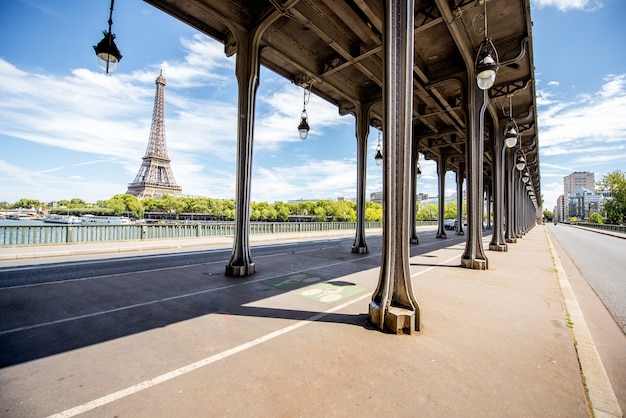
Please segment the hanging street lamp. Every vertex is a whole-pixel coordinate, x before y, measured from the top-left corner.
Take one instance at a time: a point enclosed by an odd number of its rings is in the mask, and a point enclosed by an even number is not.
[[[383,160],[383,156],[381,151],[382,147],[381,141],[382,139],[382,131],[379,130],[378,135],[378,143],[376,148],[375,161],[376,165],[378,166],[382,165]]]
[[[310,128],[308,121],[308,117],[306,109],[306,105],[308,104],[310,96],[313,81],[308,85],[304,85],[304,90],[303,109],[301,114],[301,118],[298,127],[299,134],[301,139],[304,140],[307,138]]]
[[[475,62],[475,71],[478,87],[482,90],[487,90],[493,86],[495,82],[497,72],[500,66],[497,51],[492,41],[488,36],[487,25],[487,15],[486,2],[489,0],[481,0],[481,2],[484,6],[484,33],[485,37],[479,48]]]
[[[112,16],[114,5],[114,0],[111,0],[110,13],[108,24],[108,31],[103,31],[104,37],[97,45],[93,46],[98,59],[98,65],[107,74],[113,73],[116,69],[119,62],[122,58],[122,56],[114,41],[115,36],[111,31],[112,23]]]

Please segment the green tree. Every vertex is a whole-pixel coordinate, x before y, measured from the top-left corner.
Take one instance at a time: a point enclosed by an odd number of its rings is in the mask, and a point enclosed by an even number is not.
[[[160,205],[159,201],[151,197],[147,197],[142,200],[142,204],[144,208],[145,211],[149,211],[160,210]]]
[[[143,218],[144,209],[141,201],[135,196],[127,194],[117,194],[107,201],[106,202],[106,207],[112,210],[115,215],[119,216],[128,213],[132,216],[136,218]]]
[[[36,209],[40,207],[41,206],[41,202],[39,200],[33,199],[22,198],[16,202],[12,205],[12,208],[23,208],[28,209],[32,208]]]
[[[276,212],[276,220],[280,222],[284,222],[288,220],[290,213],[291,215],[290,209],[290,205],[281,201],[276,201],[273,206]]]
[[[547,223],[548,222],[552,222],[554,218],[553,212],[550,211],[546,209],[543,212],[544,217]]]
[[[626,223],[626,178],[624,173],[620,170],[616,170],[605,175],[602,178],[597,184],[598,188],[605,191],[609,191],[611,197],[606,199],[604,206],[606,214],[607,223],[619,225]]]
[[[67,205],[68,208],[83,208],[93,206],[88,204],[82,199],[78,198],[77,198],[72,198]]]
[[[589,222],[599,224],[603,224],[604,222],[602,216],[598,213],[594,213],[589,216]]]
[[[381,204],[369,201],[370,202],[366,202],[365,213],[365,222],[382,222],[383,215],[382,206]]]
[[[316,222],[326,222],[327,220],[327,214],[326,209],[322,206],[317,206],[319,207],[315,207],[314,211],[315,217],[313,220]]]
[[[450,201],[444,205],[444,218],[447,219],[456,219],[457,215],[457,202],[455,201]]]
[[[165,194],[159,199],[160,203],[161,209],[168,213],[172,213],[177,215],[182,212],[185,207],[185,202],[180,199],[168,194]]]
[[[437,220],[438,216],[438,206],[435,204],[426,204],[421,207],[416,217],[418,221],[429,220]]]

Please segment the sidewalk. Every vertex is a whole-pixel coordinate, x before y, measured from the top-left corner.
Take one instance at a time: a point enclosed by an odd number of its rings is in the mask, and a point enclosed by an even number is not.
[[[150,326],[54,354],[0,369],[1,417],[46,416],[61,412],[58,416],[209,417],[282,417],[589,417],[591,409],[597,417],[622,416],[611,387],[602,380],[602,364],[581,362],[587,387],[583,385],[577,349],[594,346],[591,340],[580,341],[580,330],[584,330],[584,318],[573,310],[575,302],[567,287],[567,278],[557,274],[551,253],[553,249],[543,226],[536,226],[505,253],[488,251],[489,267],[485,272],[458,267],[464,247],[463,238],[449,236],[447,247],[411,257],[412,288],[420,304],[422,331],[414,336],[387,335],[371,328],[367,320],[367,306],[378,279],[379,255],[351,255],[348,247],[257,260],[257,274],[245,279],[223,278],[223,264],[194,266],[97,280],[100,298],[118,284],[147,287],[142,293],[201,280],[204,287],[181,297],[162,298],[144,311],[118,312],[88,318],[63,325],[67,332],[89,333],[104,326],[120,326],[133,320],[146,321],[164,314],[157,307],[172,314],[190,310],[186,316],[159,326]],[[61,297],[71,299],[78,284],[0,290],[0,307],[6,300],[27,301],[35,290],[39,300]],[[372,253],[380,251],[380,243],[369,243]],[[83,288],[76,297],[89,298]],[[586,391],[591,395],[593,404],[589,406]],[[321,297],[336,295],[341,299]]]

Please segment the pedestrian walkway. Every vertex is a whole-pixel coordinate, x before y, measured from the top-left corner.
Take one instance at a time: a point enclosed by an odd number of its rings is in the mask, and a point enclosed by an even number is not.
[[[256,260],[258,273],[246,279],[223,278],[223,264],[194,266],[98,279],[93,285],[102,294],[121,282],[146,287],[143,294],[166,284],[174,288],[192,280],[203,280],[207,289],[155,301],[142,312],[138,306],[128,313],[113,309],[97,317],[110,327],[125,321],[149,321],[161,315],[157,308],[174,311],[193,310],[193,314],[159,326],[144,325],[140,330],[0,369],[1,417],[63,416],[203,417],[212,416],[242,417],[295,416],[318,417],[567,417],[622,416],[611,386],[604,380],[600,388],[590,374],[602,375],[602,364],[595,363],[593,370],[581,370],[574,338],[585,323],[579,312],[573,321],[569,315],[576,298],[567,290],[567,278],[557,275],[552,246],[543,226],[537,226],[505,252],[488,252],[489,270],[477,271],[459,267],[464,245],[462,237],[449,236],[447,247],[411,257],[412,286],[421,308],[421,332],[412,336],[387,335],[372,328],[367,320],[368,302],[377,283],[380,243],[370,243],[371,255],[352,255],[348,246],[309,253],[286,253],[281,256]],[[0,290],[0,301],[25,301],[34,290],[42,301],[51,296],[71,298],[69,285],[53,285]],[[86,323],[71,329],[87,333],[95,331]],[[49,319],[51,326],[59,326],[58,320]],[[76,322],[91,320],[77,317]]]

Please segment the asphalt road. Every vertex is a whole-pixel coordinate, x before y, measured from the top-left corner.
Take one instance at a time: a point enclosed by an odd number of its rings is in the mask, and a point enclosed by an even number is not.
[[[31,265],[0,268],[0,288],[30,285],[108,276],[120,274],[195,265],[219,263],[227,264],[232,252],[230,248],[208,250],[189,250],[182,252],[174,252],[167,250],[146,251],[142,254],[124,257],[104,258],[100,255],[94,256],[74,257],[74,261],[51,262],[43,263],[39,260],[33,260]],[[354,238],[342,238],[340,239],[327,239],[285,243],[275,243],[255,246],[251,248],[252,257],[270,256],[293,251],[307,251],[349,245],[353,242]]]
[[[233,302],[232,292],[245,292],[244,288],[257,286],[259,281],[266,279],[261,271],[250,277],[234,279],[223,275],[224,267],[232,254],[229,248],[206,251],[190,251],[171,254],[148,254],[116,258],[67,261],[54,263],[0,268],[0,345],[0,368],[17,364],[151,329],[163,327],[212,312],[232,312],[243,308]],[[303,271],[330,271],[330,275],[347,274],[377,267],[380,263],[381,236],[370,236],[367,241],[371,253],[364,255],[350,254],[353,237],[258,245],[251,248],[252,258],[261,265],[291,259],[299,261],[284,267],[293,274]],[[452,236],[446,240],[436,239],[432,231],[423,231],[420,238],[420,245],[410,248],[413,256],[463,242],[464,237]]]
[[[626,240],[571,226],[561,224],[557,226],[549,225],[550,230],[594,291],[602,301],[621,329],[626,335]]]

